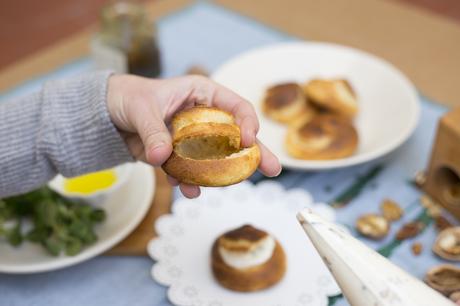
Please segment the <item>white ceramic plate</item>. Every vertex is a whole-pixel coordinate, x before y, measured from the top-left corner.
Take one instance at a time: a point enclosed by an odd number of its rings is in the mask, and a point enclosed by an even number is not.
[[[389,63],[373,55],[351,48],[333,44],[321,43],[294,42],[274,45],[257,49],[241,54],[222,65],[213,75],[214,80],[232,89],[253,103],[258,114],[260,122],[259,139],[278,156],[282,165],[289,168],[312,170],[330,169],[355,165],[380,157],[401,145],[412,133],[416,127],[419,116],[419,105],[417,93],[413,85],[402,73]],[[265,117],[261,112],[260,103],[265,90],[268,86],[286,81],[295,81],[303,83],[315,77],[324,78],[345,78],[351,83],[357,93],[360,110],[355,122],[359,135],[359,147],[354,155],[346,158],[328,161],[310,161],[295,159],[289,156],[284,148],[285,127]]]
[[[132,174],[128,181],[115,191],[107,196],[103,203],[98,206],[105,209],[107,214],[107,218],[104,222],[97,226],[96,231],[98,238],[97,242],[86,248],[76,256],[67,256],[63,255],[56,257],[50,256],[41,246],[26,242],[16,249],[3,242],[0,243],[0,272],[9,273],[33,273],[53,270],[73,265],[96,256],[108,250],[126,237],[142,220],[149,208],[155,191],[155,177],[152,168],[142,163],[137,163],[133,165]]]

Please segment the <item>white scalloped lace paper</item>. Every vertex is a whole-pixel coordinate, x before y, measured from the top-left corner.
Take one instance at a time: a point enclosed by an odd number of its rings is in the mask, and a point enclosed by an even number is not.
[[[181,306],[280,306],[327,305],[327,296],[339,294],[340,290],[334,280],[296,219],[296,213],[307,206],[331,222],[335,220],[335,211],[325,204],[313,204],[311,195],[306,191],[299,189],[286,190],[278,183],[267,181],[256,185],[246,182],[224,188],[206,188],[197,200],[178,199],[173,205],[172,214],[162,216],[156,223],[157,237],[148,244],[148,252],[156,262],[152,269],[152,277],[159,283],[168,287],[168,297],[173,304]],[[239,293],[222,288],[213,278],[210,267],[210,252],[212,243],[221,233],[247,223],[251,224],[272,234],[280,241],[287,255],[287,272],[281,282],[269,289],[253,293]]]

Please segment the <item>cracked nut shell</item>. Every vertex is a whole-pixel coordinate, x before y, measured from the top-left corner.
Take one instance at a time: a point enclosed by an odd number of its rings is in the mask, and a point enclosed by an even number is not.
[[[356,228],[360,234],[366,237],[373,239],[381,239],[387,235],[389,231],[390,226],[388,221],[383,217],[379,215],[375,214],[367,214],[360,217],[356,222]]]
[[[425,278],[425,282],[432,288],[438,291],[447,296],[455,292],[460,290],[460,268],[453,265],[443,264],[432,268],[426,273]]]
[[[382,212],[382,215],[390,222],[398,220],[402,217],[404,212],[402,208],[394,201],[390,199],[384,199],[382,202],[380,207]]]
[[[444,230],[440,232],[433,246],[433,252],[439,256],[444,259],[455,261],[460,261],[460,227],[452,227]]]
[[[397,232],[396,237],[397,240],[403,240],[417,236],[424,228],[425,226],[422,222],[416,221],[415,221],[404,224],[402,228]]]

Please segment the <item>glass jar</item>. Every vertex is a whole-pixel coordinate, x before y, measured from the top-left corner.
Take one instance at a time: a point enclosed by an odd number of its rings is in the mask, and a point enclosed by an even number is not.
[[[95,55],[96,64],[100,68],[110,68],[120,72],[126,72],[147,77],[155,77],[159,75],[161,70],[160,54],[156,40],[156,31],[153,25],[149,21],[148,16],[143,6],[136,3],[125,1],[118,1],[102,9],[100,24],[100,32],[96,35],[92,48]]]

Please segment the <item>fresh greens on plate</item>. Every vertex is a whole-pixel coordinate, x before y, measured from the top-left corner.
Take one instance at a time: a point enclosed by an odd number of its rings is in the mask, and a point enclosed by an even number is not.
[[[0,199],[0,243],[6,242],[13,246],[19,246],[25,241],[41,244],[52,256],[59,256],[63,251],[67,255],[72,256],[78,254],[86,246],[94,243],[97,239],[94,229],[95,225],[105,220],[106,214],[104,210],[93,207],[81,201],[77,201],[66,198],[46,187],[42,187],[26,194]]]

